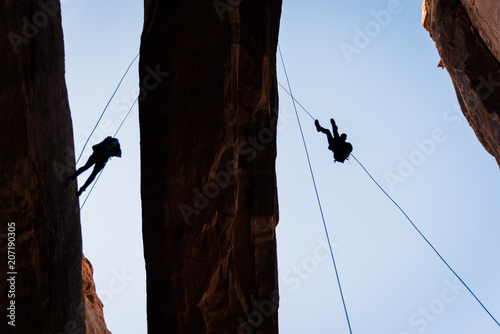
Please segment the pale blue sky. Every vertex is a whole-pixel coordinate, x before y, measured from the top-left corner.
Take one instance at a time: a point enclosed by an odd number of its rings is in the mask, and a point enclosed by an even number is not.
[[[295,97],[326,127],[332,115],[353,146],[355,155],[408,214],[496,317],[500,317],[500,271],[496,265],[499,252],[500,176],[496,162],[481,146],[460,111],[448,73],[437,67],[439,57],[432,41],[420,25],[420,1],[354,1],[346,2],[289,0],[283,3],[280,43]],[[379,334],[500,333],[500,329],[467,292],[455,286],[454,277],[412,228],[402,215],[371,181],[353,159],[344,164],[334,163],[324,135],[317,133],[310,118],[299,110],[330,235],[335,245],[336,260],[354,333]],[[347,327],[331,262],[324,247],[324,232],[291,100],[281,89],[277,168],[280,209],[280,223],[277,230],[281,302],[279,313],[281,333],[348,333]],[[145,294],[145,276],[142,249],[139,180],[139,137],[136,106],[118,136],[122,144],[123,158],[110,161],[81,214],[85,254],[94,265],[96,286],[103,300],[108,328],[114,333],[146,333]],[[96,1],[66,0],[63,4],[67,81],[78,153],[126,68],[138,51],[143,18],[143,3],[139,1]],[[116,96],[94,141],[114,133],[137,93],[137,67],[136,63]],[[358,48],[348,61],[340,46],[348,44]],[[281,65],[278,61],[278,81],[286,85]],[[368,40],[359,37],[359,30],[369,32]],[[391,17],[381,15],[381,10],[392,10]],[[403,170],[401,164],[412,164],[411,169]]]

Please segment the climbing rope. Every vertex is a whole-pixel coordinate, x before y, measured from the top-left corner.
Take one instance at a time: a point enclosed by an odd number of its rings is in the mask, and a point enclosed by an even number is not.
[[[292,95],[292,94],[288,92],[286,88],[280,83],[278,81],[278,83],[285,91],[286,92],[290,95],[294,102],[295,103],[297,103],[307,114],[314,122],[315,118],[300,104],[300,102],[295,99]]]
[[[128,72],[132,65],[138,57],[140,53],[137,53],[137,54],[131,62],[123,75],[116,88],[112,95],[108,101],[97,122],[95,126],[90,134],[87,139],[78,158],[76,162],[76,164],[78,164],[89,141],[91,137],[97,128],[110,103],[113,98],[118,90],[121,84]]]
[[[278,44],[278,48],[281,60],[285,75],[288,85],[289,91],[289,95],[291,96],[302,139],[309,166],[311,176],[315,191],[318,204],[322,219],[325,232],[329,247],[332,260],[337,281],[340,293],[345,314],[350,333],[352,334],[352,331],[350,322],[345,301],[341,284],[331,243],[321,203],[314,176],[314,174],[311,163],[304,134],[302,128],[296,105],[296,101],[293,96],[292,92],[291,87],[287,73],[281,50]],[[281,84],[279,85],[284,88]]]
[[[115,95],[119,88],[125,77],[129,71],[132,65],[138,57],[139,52],[130,63],[118,84],[115,90],[107,103],[98,120],[94,128],[87,139],[83,148],[76,162],[77,165],[82,156],[86,146],[99,124],[111,101]],[[54,212],[51,212],[39,235],[34,244],[34,246],[28,258],[27,263],[29,263],[43,236],[53,216]],[[26,315],[32,304],[36,298],[36,295],[34,295],[21,317],[19,319],[18,323],[18,327],[23,321]],[[128,117],[132,109],[137,102],[138,98],[136,99],[128,111],[126,115],[119,126],[114,136],[116,136],[118,132],[121,128],[123,124]],[[80,209],[81,210],[85,204],[91,192],[100,176],[102,172],[101,171],[93,185]],[[24,276],[27,266],[19,273],[16,285],[18,285],[21,280]],[[59,191],[59,196],[56,202],[56,208],[62,199],[66,189]],[[50,263],[49,268],[54,264],[55,258],[53,258]],[[6,317],[7,310],[2,314],[2,319]]]
[[[138,53],[131,62],[125,72],[112,95],[105,107],[94,128],[92,132],[89,136],[76,163],[78,163],[84,151],[87,144],[97,127],[110,103],[128,72],[132,65],[140,54]],[[28,258],[27,263],[29,263],[43,236],[53,216],[54,212],[51,212],[39,235],[34,244],[34,246]],[[125,121],[128,117],[132,109],[138,100],[138,97],[136,99],[128,111],[126,115],[122,121],[114,135],[115,137],[121,128]],[[20,318],[17,324],[21,324],[36,297],[35,294],[28,304],[27,308]],[[83,207],[102,172],[101,171],[93,185],[80,209],[80,211]],[[58,205],[67,189],[59,191],[59,196],[56,202],[56,208]],[[22,271],[18,274],[17,285],[24,276],[24,273],[27,267],[24,267]],[[55,259],[53,258],[50,263],[49,268],[53,265]],[[7,310],[3,313],[2,318],[6,317]]]
[[[96,125],[91,133],[88,138],[76,163],[77,165],[79,161],[89,140],[93,133],[96,129],[108,106],[110,102],[113,98],[130,68],[140,54],[140,50],[128,67],[120,81],[118,85],[103,111]],[[155,19],[158,6],[159,0],[156,0],[154,9],[150,24],[145,34],[144,33],[143,41],[147,38],[152,27]],[[101,170],[86,197],[80,209],[82,210],[97,182],[102,174],[103,170]],[[128,117],[132,109],[138,100],[138,96],[124,118],[121,123],[114,135],[115,138],[125,121]]]
[[[135,61],[141,52],[139,51],[130,64],[124,74],[114,92],[107,104],[98,120],[96,125],[91,133],[88,138],[76,163],[77,165],[79,161],[89,140],[93,133],[96,129],[108,106],[111,101],[116,93],[122,82],[129,70],[131,66]],[[154,21],[156,17],[156,13],[158,6],[159,0],[156,0],[154,9],[150,24],[143,38],[145,40],[149,34],[150,31],[153,25]],[[82,210],[97,182],[102,174],[103,170],[101,170],[92,186],[87,195],[80,209]],[[115,133],[114,136],[115,137],[121,128],[123,124],[128,117],[132,109],[137,102],[139,97],[137,97]]]
[[[132,105],[129,109],[126,115],[122,121],[118,128],[113,136],[114,137],[116,137],[119,131],[124,123],[128,117],[131,111],[137,102],[138,101],[138,97],[137,97]],[[100,171],[97,177],[87,195],[81,207],[80,208],[81,211],[85,205],[86,202],[92,192],[92,191],[97,183],[104,169]]]
[[[375,179],[358,159],[352,154],[351,155],[353,158],[370,178],[392,203],[397,207],[418,233],[447,267],[464,286],[496,324],[500,327],[500,324],[497,320],[469,287],[452,267],[448,263],[439,252],[435,247],[425,236],[418,228],[406,213],[397,203],[385,190]],[[295,106],[295,101],[314,121],[315,119],[293,96],[291,89],[287,90],[283,85],[279,83],[283,90],[291,97],[294,102],[294,108]]]
[[[383,188],[373,177],[358,159],[353,155],[352,156],[361,167],[371,179],[378,187],[389,199],[402,213],[410,223],[412,226],[432,249],[442,261],[448,268],[466,288],[481,306],[493,320],[499,327],[500,325],[496,319],[479,299],[475,294],[455,271],[442,256],[438,251],[433,245],[424,235],[418,228],[406,213],[392,198]]]

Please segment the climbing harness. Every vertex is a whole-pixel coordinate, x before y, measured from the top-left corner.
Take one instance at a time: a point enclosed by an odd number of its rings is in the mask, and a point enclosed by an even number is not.
[[[401,212],[426,243],[427,243],[438,257],[464,286],[496,324],[500,327],[500,324],[497,320],[458,274],[443,257],[435,247],[419,229],[406,213],[375,179],[358,159],[352,154],[351,155],[354,159],[369,177],[386,196]],[[279,45],[278,47],[285,75],[288,85],[288,90],[280,83],[278,82],[279,86],[290,96],[292,100],[303,141],[315,190],[328,241],[330,246],[330,242],[328,235],[319,197],[314,178],[310,160],[305,141],[303,132],[297,112],[296,104],[298,104],[307,115],[313,120],[316,120],[293,96],[283,59]],[[343,303],[350,332],[352,333],[346,309],[337,269],[335,265],[335,261],[333,257],[333,252],[331,252],[334,267]]]

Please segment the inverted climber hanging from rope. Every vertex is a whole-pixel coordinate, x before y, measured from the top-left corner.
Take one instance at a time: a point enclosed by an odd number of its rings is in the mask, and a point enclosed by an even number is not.
[[[107,136],[101,143],[97,144],[92,147],[93,153],[89,158],[87,162],[84,166],[80,168],[72,175],[66,180],[66,187],[82,173],[88,169],[95,164],[94,168],[91,174],[85,183],[80,189],[77,193],[79,197],[92,182],[100,171],[104,168],[108,160],[113,156],[117,157],[121,157],[122,153],[118,139]]]
[[[353,149],[352,145],[348,142],[346,142],[347,134],[343,133],[339,135],[337,126],[333,118],[330,121],[332,126],[333,132],[333,137],[331,132],[327,129],[321,127],[317,118],[315,121],[315,125],[318,132],[321,132],[327,135],[329,145],[328,149],[334,153],[334,161],[343,163],[348,158],[351,153]]]

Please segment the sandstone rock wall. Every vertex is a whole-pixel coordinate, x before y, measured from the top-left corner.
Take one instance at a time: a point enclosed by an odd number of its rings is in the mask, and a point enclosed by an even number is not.
[[[103,304],[97,295],[93,278],[93,268],[88,259],[84,256],[82,256],[82,269],[83,291],[85,300],[86,334],[112,334],[107,329],[103,313]]]
[[[422,8],[423,20],[423,26],[434,40],[442,60],[442,64],[450,74],[461,108],[469,123],[474,130],[478,138],[487,151],[494,156],[500,165],[500,52],[500,2],[493,0],[425,0]]]
[[[500,2],[493,0],[460,0],[465,9],[471,22],[473,28],[479,35],[495,58],[498,60],[500,59]]]
[[[74,187],[66,191],[62,181],[74,164],[72,125],[69,110],[64,75],[64,52],[59,1],[18,0],[0,2],[0,105],[2,109],[0,113],[0,184],[0,310],[1,314],[0,333],[57,333],[84,328],[84,314],[79,309],[83,302],[81,270],[81,236],[78,205]],[[10,221],[15,223],[15,274],[8,277],[15,276],[15,297],[8,299],[8,291],[13,290],[6,280],[7,266],[7,225]],[[5,311],[11,301],[15,301],[15,326],[8,325],[10,311]]]
[[[0,2],[0,107],[0,162],[0,310],[1,314],[0,333],[86,333],[108,333],[102,315],[102,308],[93,290],[92,271],[90,263],[83,257],[84,267],[82,272],[82,249],[79,212],[75,184],[68,189],[64,188],[64,180],[74,169],[73,135],[64,76],[64,51],[59,2],[54,0],[31,1],[20,0]],[[84,301],[82,290],[82,274],[87,295]]]
[[[278,212],[275,170],[277,109],[278,101],[275,60],[281,5],[281,1],[222,1],[182,0],[165,2],[145,0],[145,23],[142,38],[140,68],[141,92],[139,108],[141,145],[143,232],[147,277],[147,308],[149,333],[276,333],[278,297],[275,228],[278,222]]]

